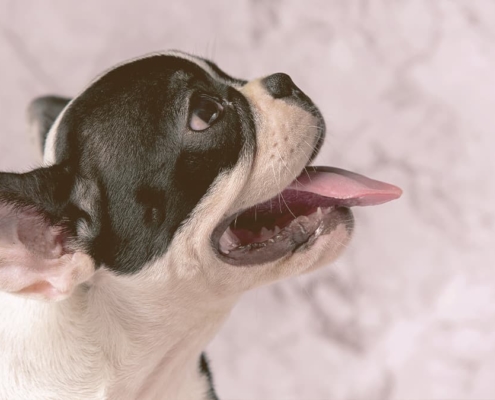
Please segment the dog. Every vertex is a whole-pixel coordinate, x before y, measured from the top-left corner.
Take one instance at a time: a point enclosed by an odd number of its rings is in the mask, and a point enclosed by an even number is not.
[[[50,96],[35,99],[29,109],[30,124],[44,150],[43,166],[26,173],[0,173],[0,400],[72,399],[217,399],[204,349],[222,325],[242,293],[255,287],[313,270],[336,259],[350,240],[354,224],[350,207],[376,205],[400,197],[400,188],[336,168],[309,166],[321,148],[325,135],[325,123],[319,110],[284,72],[249,81],[232,78],[211,61],[176,50],[129,60],[103,73],[73,99]]]

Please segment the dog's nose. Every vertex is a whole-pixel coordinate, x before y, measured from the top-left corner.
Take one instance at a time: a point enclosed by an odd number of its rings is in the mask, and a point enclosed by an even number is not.
[[[294,92],[294,90],[298,90],[296,86],[290,77],[290,76],[284,73],[275,73],[263,79],[263,83],[265,87],[272,96],[277,99],[291,96]]]

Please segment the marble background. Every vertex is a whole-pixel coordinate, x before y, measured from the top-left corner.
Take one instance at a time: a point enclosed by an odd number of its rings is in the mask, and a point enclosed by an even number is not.
[[[249,78],[285,70],[317,103],[328,121],[330,135],[317,162],[351,169],[401,186],[406,192],[401,200],[381,207],[356,210],[357,232],[348,252],[338,263],[306,276],[247,293],[209,349],[219,395],[224,399],[386,400],[391,399],[495,399],[495,209],[495,2],[490,0],[319,0],[160,1],[156,0],[126,1],[0,0],[0,170],[25,170],[38,164],[25,132],[25,108],[34,96],[51,93],[73,96],[96,74],[120,61],[154,50],[177,48],[212,58],[233,75]]]

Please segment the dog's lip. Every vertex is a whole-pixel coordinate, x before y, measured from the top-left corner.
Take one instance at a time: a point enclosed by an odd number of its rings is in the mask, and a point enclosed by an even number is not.
[[[401,189],[393,185],[375,180],[356,173],[333,167],[313,167],[306,167],[303,171],[281,194],[285,198],[284,202],[293,218],[286,211],[284,217],[281,209],[278,219],[285,220],[283,229],[275,234],[272,238],[260,242],[255,240],[245,245],[241,243],[234,244],[230,243],[232,247],[224,248],[229,238],[234,240],[239,239],[234,237],[230,226],[234,220],[241,219],[248,220],[254,214],[254,221],[251,230],[258,231],[265,224],[256,221],[256,211],[263,212],[270,217],[276,213],[267,210],[272,210],[274,202],[278,202],[277,208],[281,204],[278,196],[248,209],[242,210],[221,222],[214,230],[211,237],[213,248],[219,257],[227,263],[234,265],[257,265],[276,260],[286,255],[311,246],[317,238],[332,231],[340,223],[345,223],[347,228],[352,229],[352,214],[348,208],[355,206],[368,206],[381,204],[399,198],[402,193]],[[286,199],[291,205],[302,207],[296,215],[291,211]]]
[[[278,260],[287,255],[303,251],[311,247],[320,236],[331,233],[339,224],[344,224],[347,230],[351,232],[353,228],[353,216],[350,208],[340,207],[330,207],[323,211],[324,215],[319,219],[308,221],[308,225],[304,226],[304,222],[302,223],[296,219],[287,227],[282,230],[275,239],[268,239],[273,242],[267,246],[266,243],[254,243],[250,246],[242,246],[227,253],[227,254],[220,250],[220,239],[229,226],[242,212],[236,214],[222,222],[214,231],[212,235],[212,242],[214,251],[219,258],[228,264],[236,266],[251,266],[260,265]]]

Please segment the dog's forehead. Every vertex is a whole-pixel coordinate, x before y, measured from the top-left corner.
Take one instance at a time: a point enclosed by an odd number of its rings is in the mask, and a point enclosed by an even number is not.
[[[176,50],[169,50],[171,51],[149,53],[149,54],[128,60],[114,66],[97,76],[88,86],[85,90],[87,89],[106,76],[116,70],[125,67],[134,67],[139,68],[139,66],[146,63],[151,59],[161,62],[165,60],[181,59],[183,68],[177,70],[178,73],[181,69],[184,71],[187,70],[191,72],[198,68],[198,67],[212,78],[217,81],[224,84],[236,87],[242,87],[247,81],[232,77],[219,68],[215,63],[207,59],[184,52]]]
[[[181,51],[174,50],[163,53],[165,55],[169,55],[184,59],[189,61],[195,64],[201,68],[209,74],[213,78],[223,83],[236,87],[241,87],[247,83],[247,81],[235,78],[227,74],[222,70],[214,63],[210,60],[193,55]]]

